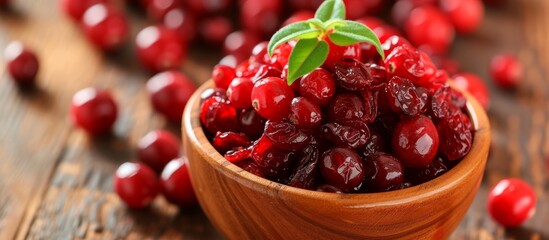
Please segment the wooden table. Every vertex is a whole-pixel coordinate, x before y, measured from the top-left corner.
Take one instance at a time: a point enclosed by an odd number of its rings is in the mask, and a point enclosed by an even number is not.
[[[21,91],[12,83],[2,67],[0,83],[0,239],[64,239],[75,238],[98,239],[131,238],[135,239],[152,238],[217,239],[221,238],[199,209],[178,209],[159,197],[150,209],[136,211],[127,209],[112,192],[112,174],[120,163],[134,159],[136,141],[151,129],[166,128],[179,135],[178,126],[166,124],[163,118],[152,112],[144,85],[149,76],[135,64],[131,46],[116,55],[106,56],[93,49],[85,39],[77,27],[59,12],[56,0],[16,0],[14,11],[0,12],[0,50],[14,39],[23,40],[36,50],[41,60],[38,89],[33,91]],[[453,237],[457,239],[549,239],[549,173],[549,162],[546,157],[549,152],[549,85],[547,80],[549,67],[549,0],[514,0],[501,9],[488,8],[481,30],[472,36],[458,37],[452,54],[462,65],[463,69],[477,73],[488,80],[487,67],[492,56],[503,51],[517,53],[525,68],[525,76],[517,91],[504,91],[495,87],[491,81],[486,81],[492,95],[492,105],[489,113],[493,130],[492,150],[483,183],[472,207]],[[532,184],[539,196],[537,214],[521,228],[509,230],[500,227],[490,220],[485,209],[485,201],[489,187],[503,177],[521,177]],[[119,102],[121,112],[113,136],[94,140],[90,139],[81,131],[72,127],[67,114],[71,97],[78,90],[90,86],[109,88]],[[198,83],[208,79],[210,68],[220,56],[203,48],[195,48],[182,69]],[[147,24],[139,14],[132,14],[133,34]]]

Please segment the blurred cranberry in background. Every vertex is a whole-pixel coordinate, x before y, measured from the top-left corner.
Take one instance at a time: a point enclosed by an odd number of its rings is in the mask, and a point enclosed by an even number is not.
[[[482,22],[484,14],[484,8],[481,0],[441,0],[440,5],[441,9],[446,13],[458,33],[467,34],[471,33],[478,29],[478,28]]]
[[[385,1],[383,0],[343,0],[346,7],[346,18],[351,20],[359,18],[364,16],[368,14],[374,14],[378,13],[381,9]]]
[[[110,4],[104,3],[106,4],[100,3],[88,8],[84,14],[81,21],[82,27],[88,39],[97,47],[105,51],[111,51],[119,47],[127,40],[129,31],[128,20],[125,14]]]
[[[302,10],[294,13],[287,19],[286,19],[282,25],[283,26],[302,21],[305,21],[309,19],[314,18],[314,12],[309,10]]]
[[[199,26],[201,38],[212,44],[221,44],[225,39],[233,30],[233,25],[231,21],[227,18],[222,16],[217,16],[215,17],[207,18],[202,21]]]
[[[461,89],[467,91],[472,94],[485,110],[489,109],[490,101],[490,95],[488,89],[485,84],[480,77],[472,73],[461,73],[453,76],[452,78],[456,86]]]
[[[410,42],[419,48],[419,49],[431,54],[446,54],[454,38],[454,28],[443,12],[436,7],[428,5],[414,8],[406,20],[404,28]]]
[[[60,5],[62,10],[65,14],[71,18],[76,21],[79,21],[82,17],[87,9],[92,6],[99,3],[104,3],[107,1],[105,0],[60,0]],[[9,2],[6,0],[0,0],[0,5],[2,5],[2,2]]]
[[[257,33],[265,36],[269,36],[276,31],[279,27],[282,19],[281,20],[282,0],[271,0],[267,1],[263,0],[246,0],[244,4],[240,8],[240,22],[243,28],[243,29]]]
[[[255,34],[251,32],[245,31],[237,31],[228,35],[224,42],[223,47],[223,53],[229,55],[233,55],[237,60],[237,62],[241,62],[249,57],[254,47],[257,43],[261,41],[259,37]]]
[[[150,71],[153,72],[159,72],[165,70],[179,68],[185,59],[187,52],[187,46],[183,41],[179,34],[173,30],[160,25],[156,26],[150,26],[140,31],[136,37],[136,42],[137,56],[142,65]]]
[[[181,9],[183,6],[183,0],[147,0],[145,7],[146,10],[148,15],[152,18],[156,20],[162,20],[169,11],[176,9]]]
[[[207,13],[216,13],[224,11],[229,9],[233,2],[232,0],[187,0],[186,2],[189,8],[195,13],[199,15]]]
[[[510,54],[500,54],[493,58],[490,64],[490,74],[494,82],[498,85],[503,88],[513,88],[517,86],[519,82],[522,77],[522,67],[520,63],[516,57]]]
[[[196,17],[192,13],[181,8],[174,8],[167,12],[163,17],[162,23],[168,28],[172,29],[178,33],[182,39],[188,42],[192,41],[196,37],[197,29],[197,22],[198,24]]]
[[[22,85],[31,85],[35,83],[35,79],[39,69],[39,62],[37,57],[35,53],[24,45],[21,41],[14,41],[9,44],[4,51],[4,59],[6,63],[6,69],[7,71],[15,82]]]

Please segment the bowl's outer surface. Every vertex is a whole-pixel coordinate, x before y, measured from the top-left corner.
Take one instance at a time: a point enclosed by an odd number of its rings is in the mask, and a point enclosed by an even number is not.
[[[469,100],[468,109],[476,130],[471,151],[460,163],[447,173],[429,182],[402,190],[371,194],[346,194],[324,193],[293,188],[258,177],[241,169],[225,160],[210,144],[202,131],[199,117],[200,92],[213,85],[210,80],[196,92],[189,102],[184,114],[182,127],[184,149],[189,159],[192,182],[202,209],[214,225],[229,239],[442,239],[448,237],[457,226],[469,208],[481,182],[488,154],[490,142],[489,122],[485,113],[478,103],[465,93]]]

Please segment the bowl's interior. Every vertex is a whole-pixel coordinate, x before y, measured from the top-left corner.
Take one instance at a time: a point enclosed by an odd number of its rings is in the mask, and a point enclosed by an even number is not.
[[[231,177],[243,184],[256,187],[263,189],[271,189],[276,190],[276,194],[283,193],[307,198],[322,199],[328,201],[349,201],[349,203],[355,203],[360,202],[362,206],[389,205],[398,204],[432,196],[442,191],[446,191],[464,179],[474,169],[483,168],[486,158],[487,149],[490,143],[489,124],[486,114],[483,109],[475,99],[469,94],[464,92],[467,99],[467,110],[475,129],[474,137],[471,149],[468,155],[459,162],[456,166],[446,173],[428,182],[404,189],[377,193],[351,193],[347,194],[322,192],[297,188],[278,183],[257,176],[242,169],[226,160],[222,155],[217,152],[207,139],[203,131],[199,118],[200,93],[206,89],[214,85],[211,80],[201,86],[189,101],[184,115],[183,124],[184,130],[194,145],[199,146],[202,157],[208,161],[214,167],[224,173],[227,177]]]

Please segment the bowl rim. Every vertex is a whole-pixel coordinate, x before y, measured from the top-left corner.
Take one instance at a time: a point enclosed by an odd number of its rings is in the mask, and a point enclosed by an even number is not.
[[[226,160],[210,143],[202,129],[199,117],[200,97],[203,91],[214,86],[213,81],[209,79],[199,87],[189,100],[184,111],[182,122],[182,133],[188,136],[183,138],[188,140],[206,161],[225,175],[239,182],[253,187],[275,191],[277,195],[286,194],[312,199],[320,199],[326,201],[347,201],[373,205],[391,205],[400,204],[434,196],[442,192],[450,191],[467,177],[472,174],[473,170],[480,167],[484,169],[487,158],[490,142],[490,126],[488,118],[484,110],[472,95],[465,91],[460,90],[449,80],[451,87],[463,93],[467,100],[466,108],[475,129],[473,141],[470,151],[459,163],[446,173],[432,180],[408,188],[384,192],[368,193],[341,193],[323,192],[298,188],[275,182],[255,175]],[[480,158],[474,155],[480,153]]]

